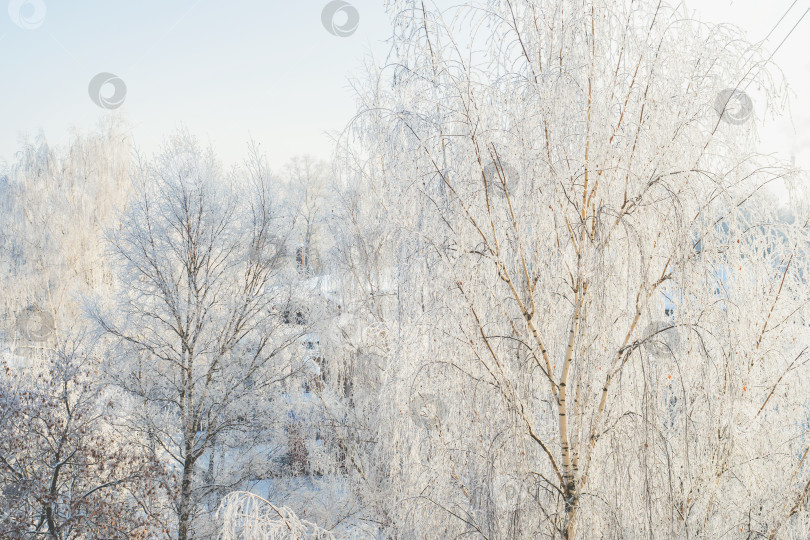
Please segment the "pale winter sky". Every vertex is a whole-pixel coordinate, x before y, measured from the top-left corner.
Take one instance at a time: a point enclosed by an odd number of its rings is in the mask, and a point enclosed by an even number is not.
[[[384,58],[389,27],[382,0],[350,0],[350,6],[335,14],[335,32],[349,35],[334,35],[325,28],[321,17],[328,0],[116,0],[1,0],[9,5],[6,12],[0,11],[0,122],[0,160],[9,160],[18,147],[20,133],[34,134],[43,128],[50,143],[64,143],[71,128],[89,129],[110,112],[91,101],[87,86],[98,72],[112,73],[125,83],[127,93],[116,96],[113,84],[100,85],[103,98],[114,100],[123,95],[123,104],[116,110],[127,118],[138,146],[150,153],[167,133],[181,125],[214,144],[222,160],[230,163],[243,157],[246,142],[251,136],[261,144],[276,169],[292,156],[306,153],[325,158],[332,152],[328,133],[340,130],[352,116],[355,106],[348,78],[357,71],[365,54],[372,52],[380,63]],[[796,155],[797,166],[810,166],[810,15],[806,17],[774,56],[795,92],[791,102],[791,116],[759,127],[762,151]],[[687,7],[706,20],[740,25],[751,41],[761,41],[795,0],[706,0],[687,2]],[[810,0],[798,0],[765,45],[771,53],[810,6]],[[355,12],[360,19],[354,29]]]

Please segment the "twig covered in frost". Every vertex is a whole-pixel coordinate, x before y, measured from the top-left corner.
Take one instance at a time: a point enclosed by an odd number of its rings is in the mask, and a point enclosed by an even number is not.
[[[333,534],[311,522],[301,519],[289,508],[276,506],[259,496],[248,492],[238,491],[228,494],[222,501],[217,513],[217,519],[222,521],[219,538],[223,540],[331,540],[335,538]]]

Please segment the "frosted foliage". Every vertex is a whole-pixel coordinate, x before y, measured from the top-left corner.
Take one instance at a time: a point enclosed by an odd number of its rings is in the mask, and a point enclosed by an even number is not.
[[[755,123],[723,123],[713,107],[717,92],[742,80],[764,93],[757,115],[769,113],[784,95],[763,54],[730,29],[705,26],[664,5],[601,1],[518,1],[434,9],[415,1],[389,2],[397,21],[391,62],[358,85],[359,115],[341,141],[348,189],[340,220],[350,224],[339,243],[347,282],[359,299],[356,313],[380,338],[380,346],[355,350],[353,360],[367,377],[352,399],[359,419],[353,447],[358,481],[367,488],[366,500],[388,532],[412,530],[414,537],[563,538],[715,538],[735,533],[791,538],[806,530],[809,470],[806,463],[807,396],[807,212],[796,172],[751,151]],[[781,182],[792,192],[790,220],[768,190]]]
[[[223,499],[217,514],[222,523],[219,536],[219,540],[334,540],[334,536],[329,532],[308,521],[301,519],[291,510],[285,507],[277,507],[259,496],[245,492],[232,492]]]

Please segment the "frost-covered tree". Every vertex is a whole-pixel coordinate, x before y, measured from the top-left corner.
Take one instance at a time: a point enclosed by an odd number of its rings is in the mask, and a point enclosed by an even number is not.
[[[321,254],[329,245],[325,236],[324,223],[328,212],[327,199],[330,193],[330,189],[327,164],[308,156],[293,158],[286,166],[288,200],[289,210],[295,213],[297,236],[295,250],[296,264],[304,275],[312,275],[321,270]]]
[[[33,369],[23,369],[3,361],[0,366],[4,370],[0,382],[0,534],[4,538],[146,538],[164,532],[165,522],[162,516],[151,511],[151,503],[163,478],[160,467],[142,449],[129,445],[115,428],[115,404],[98,384],[98,359],[78,340],[62,340],[57,348],[48,352],[46,364]]]
[[[726,534],[792,538],[807,530],[810,471],[807,466],[807,212],[792,171],[752,151],[756,116],[745,123],[747,91],[760,90],[758,117],[782,97],[763,53],[730,28],[703,25],[661,2],[578,0],[475,2],[443,10],[410,0],[389,2],[396,23],[391,61],[359,87],[360,112],[343,139],[343,166],[351,186],[344,205],[361,242],[342,242],[346,276],[367,276],[355,293],[365,307],[358,319],[375,336],[380,353],[354,379],[366,387],[365,407],[354,425],[354,474],[365,487],[368,510],[390,536],[514,538],[719,538]],[[785,181],[793,198],[793,222],[784,222],[768,188]]]
[[[94,132],[73,134],[65,147],[53,147],[42,134],[34,140],[25,140],[12,163],[0,170],[0,283],[5,293],[0,299],[0,339],[16,352],[31,357],[36,356],[60,328],[72,327],[81,311],[77,297],[92,290],[99,293],[109,281],[109,271],[103,262],[104,254],[103,229],[115,215],[115,209],[126,201],[130,190],[130,144],[123,121],[112,116]]]
[[[335,536],[328,531],[306,520],[301,519],[289,508],[276,506],[264,499],[252,493],[234,491],[227,495],[222,501],[218,514],[221,524],[218,538],[222,540],[334,540]]]
[[[220,495],[268,475],[274,440],[269,435],[282,381],[296,375],[297,368],[290,360],[291,345],[305,332],[305,326],[284,324],[283,312],[288,311],[290,291],[277,240],[284,239],[291,224],[277,217],[273,205],[275,194],[264,160],[254,151],[243,167],[223,174],[211,150],[203,150],[191,136],[181,131],[167,142],[162,152],[150,161],[140,161],[135,181],[136,196],[125,212],[120,227],[110,230],[111,253],[117,264],[117,289],[114,301],[91,308],[92,315],[113,343],[106,375],[123,391],[129,412],[126,424],[159,459],[168,461],[176,471],[175,482],[169,486],[169,497],[176,514],[177,539],[214,535],[200,516],[213,517]]]

